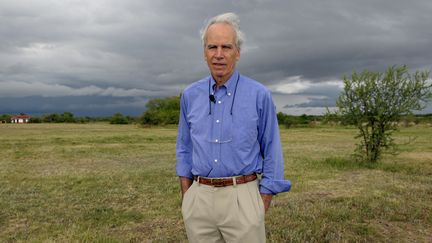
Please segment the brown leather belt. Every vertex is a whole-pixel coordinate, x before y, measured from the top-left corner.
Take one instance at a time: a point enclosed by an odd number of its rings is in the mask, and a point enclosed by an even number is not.
[[[231,186],[234,185],[234,179],[236,183],[237,184],[241,184],[253,181],[257,179],[257,176],[255,172],[254,174],[231,177],[223,178],[211,178],[196,176],[194,176],[194,180],[201,184],[210,185],[210,186],[219,187]]]

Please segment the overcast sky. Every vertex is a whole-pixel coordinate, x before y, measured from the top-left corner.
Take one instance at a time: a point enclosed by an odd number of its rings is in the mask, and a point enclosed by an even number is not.
[[[179,95],[187,85],[207,75],[209,71],[204,61],[199,31],[207,19],[224,12],[235,12],[240,16],[241,26],[246,35],[246,41],[237,67],[241,73],[259,81],[271,89],[278,110],[290,114],[321,114],[325,107],[333,107],[342,88],[341,77],[353,71],[367,69],[381,71],[391,65],[406,64],[412,70],[432,70],[432,0],[403,1],[399,0],[353,0],[271,1],[257,0],[215,1],[203,0],[185,1],[151,0],[0,0],[0,113],[18,113],[39,114],[68,111],[78,115],[110,115],[117,112],[129,115],[140,115],[145,109],[145,103],[152,98]],[[432,112],[431,105],[427,111]]]

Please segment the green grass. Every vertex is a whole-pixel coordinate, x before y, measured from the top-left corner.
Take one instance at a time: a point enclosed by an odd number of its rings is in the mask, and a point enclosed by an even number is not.
[[[0,242],[140,242],[144,241],[163,242],[177,242],[186,240],[180,209],[181,204],[177,177],[175,173],[175,141],[177,132],[175,127],[141,128],[131,125],[85,124],[0,124]],[[380,163],[372,165],[357,163],[349,157],[355,147],[355,129],[336,127],[281,129],[285,162],[285,175],[294,183],[291,192],[278,195],[266,217],[268,242],[432,242],[432,127],[418,127],[404,128],[396,134],[396,141],[401,144],[398,156],[386,155]],[[410,137],[415,139],[409,144]]]

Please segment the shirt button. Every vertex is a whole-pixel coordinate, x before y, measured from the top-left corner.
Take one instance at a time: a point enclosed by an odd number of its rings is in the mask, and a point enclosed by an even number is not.
[[[215,139],[215,142],[218,142],[218,139]]]
[[[231,93],[228,93],[228,96],[231,96]]]
[[[219,123],[221,121],[217,120],[216,119],[216,123]]]
[[[222,102],[223,101],[218,101],[218,104],[221,104]]]
[[[214,162],[218,162],[217,158],[216,160],[215,158]]]

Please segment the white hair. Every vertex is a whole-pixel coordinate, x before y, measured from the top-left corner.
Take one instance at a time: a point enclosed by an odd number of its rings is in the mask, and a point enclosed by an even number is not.
[[[200,32],[203,45],[205,45],[207,32],[209,27],[214,24],[219,23],[224,23],[230,25],[233,29],[235,33],[235,41],[236,47],[240,50],[245,38],[245,37],[239,26],[240,20],[238,16],[234,13],[228,12],[230,13],[226,13],[218,15],[210,19],[206,24],[201,30]]]

